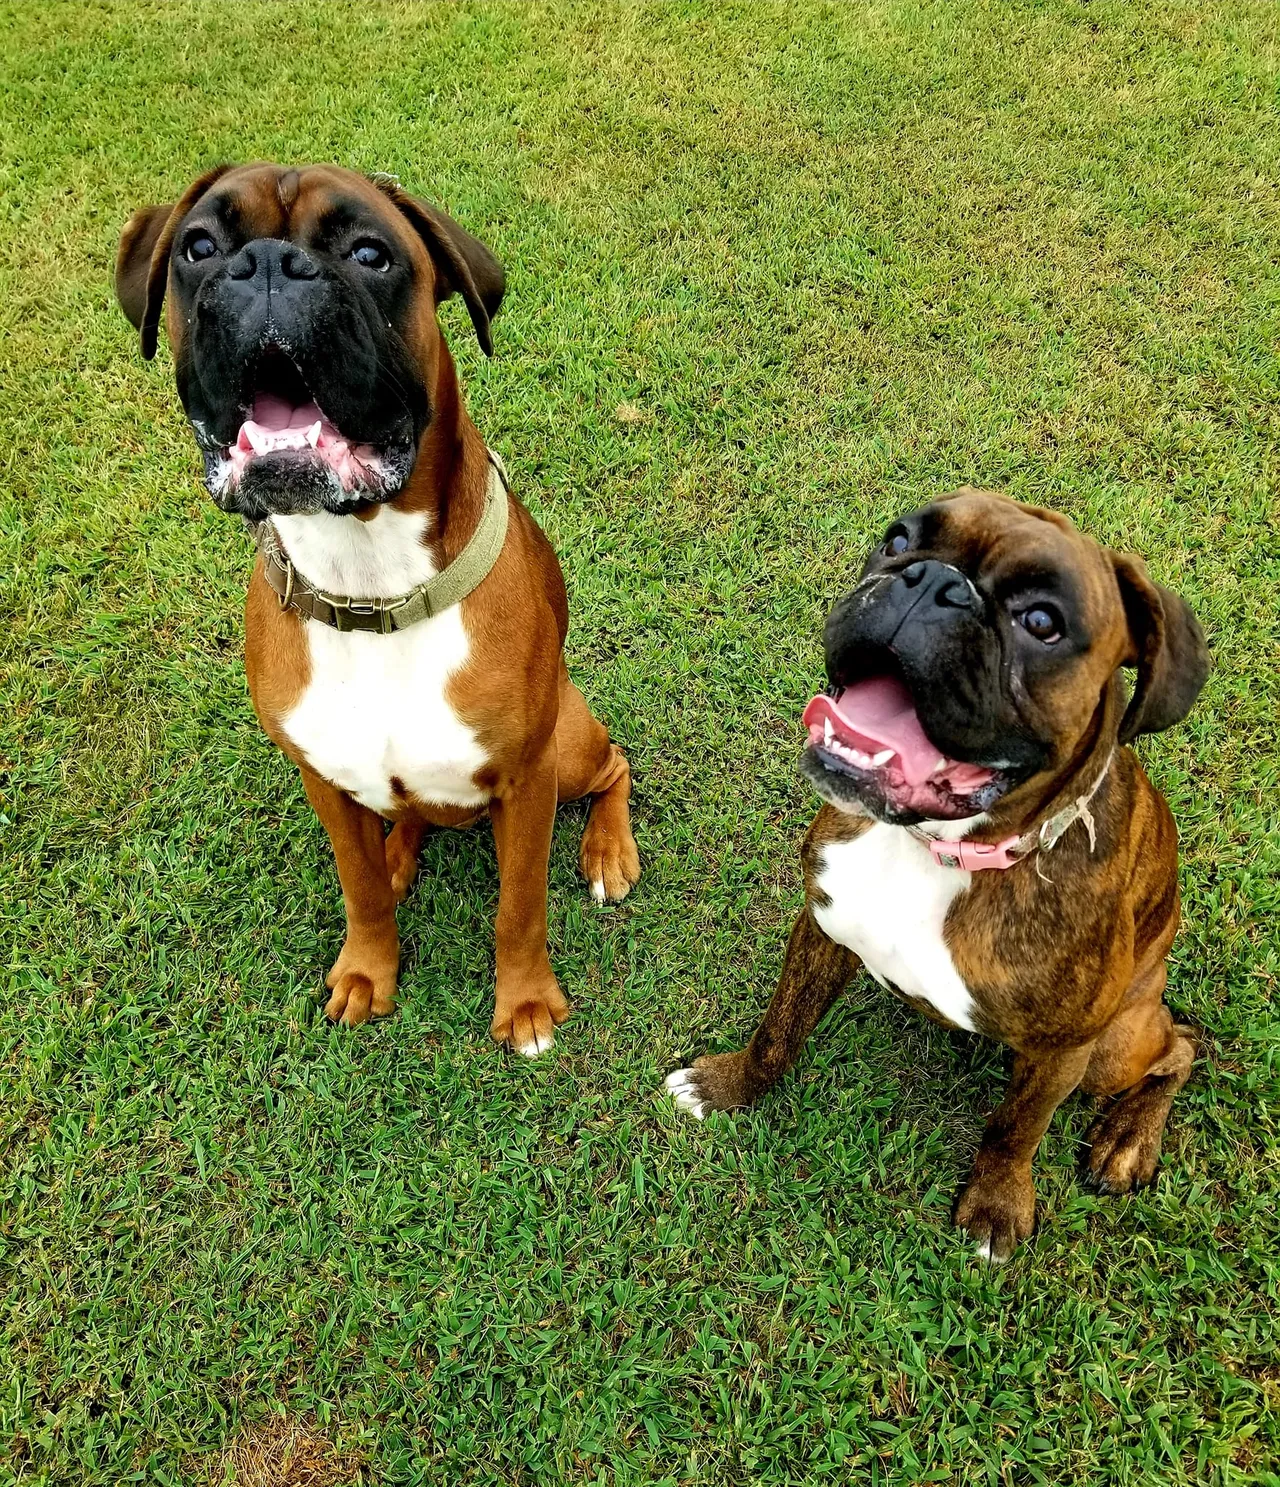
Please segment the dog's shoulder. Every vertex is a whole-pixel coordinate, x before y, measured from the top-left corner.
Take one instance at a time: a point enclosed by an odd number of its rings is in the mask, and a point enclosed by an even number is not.
[[[864,834],[874,823],[870,817],[851,814],[828,803],[822,806],[809,828],[802,843],[800,853],[806,896],[810,903],[823,901],[825,894],[817,882],[825,863],[827,849],[836,843],[853,841]]]

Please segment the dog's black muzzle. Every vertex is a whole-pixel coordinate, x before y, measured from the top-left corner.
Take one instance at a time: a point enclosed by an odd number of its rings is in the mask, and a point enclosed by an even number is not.
[[[1010,696],[997,610],[960,569],[936,559],[915,560],[898,569],[870,573],[831,610],[824,632],[825,665],[832,686],[844,686],[868,676],[895,672],[906,682],[927,735],[951,758],[986,764],[999,760],[1020,770],[1039,764],[1044,746],[1030,735]]]

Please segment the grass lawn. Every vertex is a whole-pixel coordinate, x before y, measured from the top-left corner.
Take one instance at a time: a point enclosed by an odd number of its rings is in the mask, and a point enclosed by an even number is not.
[[[1271,1],[554,5],[28,3],[0,6],[3,383],[0,675],[0,1483],[425,1483],[1280,1483],[1280,1016],[1280,804],[1277,478],[1280,194],[1280,15]],[[496,872],[488,831],[430,838],[419,887],[400,915],[406,954],[397,1016],[350,1033],[327,1026],[317,1000],[343,926],[333,858],[294,772],[253,721],[240,661],[248,540],[204,495],[166,354],[146,366],[108,288],[117,231],[133,206],[172,196],[210,162],[261,157],[382,168],[442,202],[504,258],[510,291],[485,363],[455,302],[443,314],[475,417],[562,555],[573,606],[569,667],[632,757],[644,882],[622,907],[597,910],[574,872],[582,808],[561,812],[551,871],[552,957],[577,1013],[542,1062],[507,1057],[488,1042]],[[754,1113],[688,1123],[656,1089],[689,1054],[738,1046],[767,1002],[801,895],[796,848],[816,804],[797,773],[800,708],[820,679],[820,620],[891,516],[967,480],[1061,508],[1190,598],[1210,633],[1218,668],[1190,721],[1141,749],[1183,832],[1184,929],[1172,955],[1170,1003],[1204,1031],[1204,1055],[1174,1108],[1159,1185],[1125,1201],[1090,1196],[1074,1175],[1089,1108],[1064,1106],[1039,1158],[1040,1234],[1002,1271],[982,1270],[948,1224],[951,1203],[1004,1078],[1000,1050],[918,1020],[867,980],[854,985],[785,1087]],[[300,1442],[289,1469],[245,1465],[283,1441]]]

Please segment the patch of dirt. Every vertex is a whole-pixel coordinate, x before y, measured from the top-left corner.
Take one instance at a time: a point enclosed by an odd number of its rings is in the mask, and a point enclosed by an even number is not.
[[[329,1438],[308,1421],[273,1416],[240,1433],[221,1453],[201,1463],[202,1474],[198,1479],[203,1487],[343,1487],[368,1480],[363,1471],[365,1457],[359,1452],[340,1452]]]

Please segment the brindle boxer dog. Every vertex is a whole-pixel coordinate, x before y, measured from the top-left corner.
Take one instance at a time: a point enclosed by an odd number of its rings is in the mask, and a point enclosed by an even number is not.
[[[1165,730],[1186,716],[1210,671],[1200,627],[1185,602],[1149,579],[1140,560],[1102,548],[1056,514],[967,488],[896,521],[850,594],[833,608],[824,635],[830,690],[805,710],[811,740],[801,767],[825,801],[801,849],[807,901],[791,937],[779,986],[747,1049],[702,1059],[666,1080],[680,1107],[694,1115],[753,1103],[793,1065],[804,1042],[859,966],[938,1022],[995,1037],[1013,1049],[1012,1085],[989,1123],[954,1217],[988,1260],[1005,1260],[1034,1225],[1033,1157],[1057,1105],[1076,1088],[1118,1098],[1093,1125],[1087,1171],[1097,1188],[1118,1194],[1153,1179],[1170,1103],[1189,1075],[1196,1043],[1164,1006],[1165,962],[1179,919],[1176,830],[1168,807],[1126,745],[1141,734]],[[1120,669],[1137,668],[1136,686],[1127,704]]]
[[[266,733],[295,763],[335,851],[349,929],[328,979],[327,1016],[351,1024],[392,1011],[400,957],[395,908],[410,888],[425,830],[491,816],[500,874],[493,1037],[530,1056],[543,1052],[570,1011],[547,958],[547,867],[557,800],[593,796],[579,862],[597,900],[622,899],[640,875],[629,824],[629,765],[569,679],[561,653],[568,623],[565,589],[557,559],[468,416],[435,310],[442,299],[460,293],[485,352],[504,289],[503,270],[490,251],[438,209],[403,192],[394,180],[331,167],[222,166],[196,179],[177,202],[139,210],[124,229],[116,268],[117,297],[151,358],[165,298],[179,393],[202,453],[213,499],[254,526],[261,546],[246,603],[246,665],[252,701]]]

